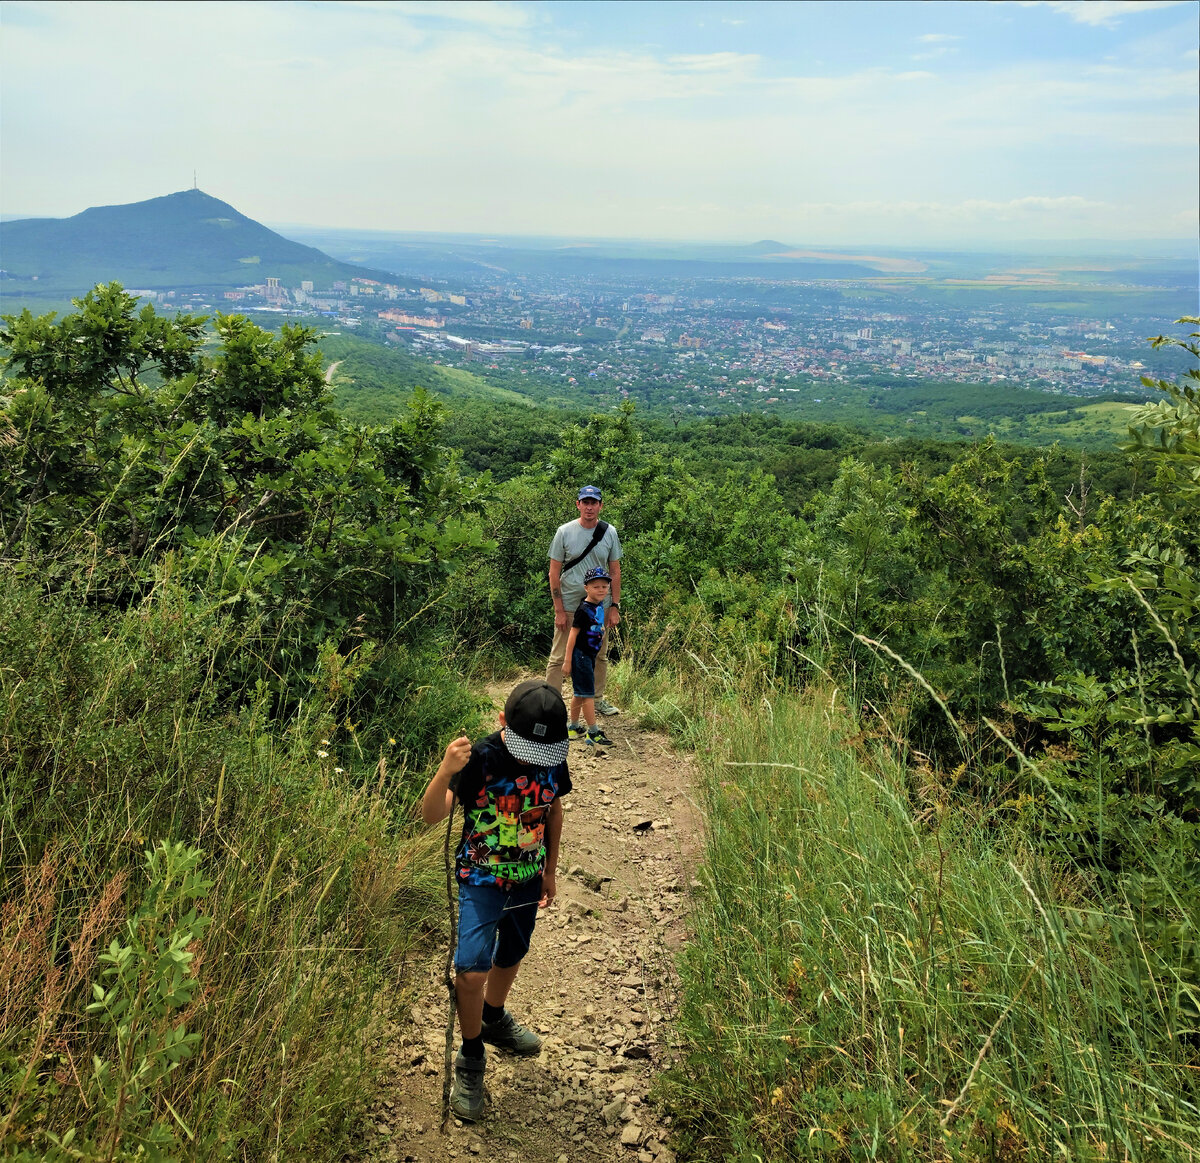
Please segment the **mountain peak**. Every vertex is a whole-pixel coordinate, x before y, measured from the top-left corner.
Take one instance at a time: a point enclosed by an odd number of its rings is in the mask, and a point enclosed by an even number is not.
[[[287,286],[310,280],[320,289],[357,276],[389,281],[394,275],[337,261],[317,249],[288,240],[219,199],[195,187],[134,203],[91,207],[66,219],[25,219],[0,224],[5,266],[10,279],[36,279],[38,293],[80,293],[96,283],[116,279],[131,287],[156,289],[237,287],[277,276]]]

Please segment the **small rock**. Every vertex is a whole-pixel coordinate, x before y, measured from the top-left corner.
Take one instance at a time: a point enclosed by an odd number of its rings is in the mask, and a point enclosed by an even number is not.
[[[625,1146],[633,1147],[639,1145],[643,1132],[643,1128],[637,1122],[632,1122],[626,1125],[620,1136],[620,1142]]]

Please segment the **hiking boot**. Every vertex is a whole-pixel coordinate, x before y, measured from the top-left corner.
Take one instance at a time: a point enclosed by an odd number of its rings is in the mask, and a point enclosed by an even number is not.
[[[506,1008],[500,1018],[490,1023],[485,1021],[482,1026],[482,1037],[484,1041],[502,1049],[506,1049],[518,1055],[529,1056],[538,1054],[542,1046],[542,1039],[532,1031],[518,1022]]]
[[[620,714],[619,708],[602,697],[597,697],[594,704],[596,711],[604,715],[609,716]]]
[[[568,728],[568,737],[569,741],[576,742],[586,739],[587,735],[586,727],[582,724],[570,724]]]
[[[603,730],[599,728],[595,728],[587,733],[587,741],[589,745],[610,746],[615,742],[605,734]]]
[[[486,1057],[476,1059],[464,1056],[461,1049],[455,1058],[453,1083],[450,1098],[450,1106],[455,1115],[464,1121],[475,1122],[482,1118],[487,1104],[487,1093],[484,1084]]]

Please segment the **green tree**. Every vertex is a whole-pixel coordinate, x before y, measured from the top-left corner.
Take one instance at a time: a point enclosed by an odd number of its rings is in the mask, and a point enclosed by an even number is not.
[[[413,395],[403,416],[380,429],[345,422],[334,409],[309,328],[289,325],[273,336],[240,316],[217,316],[214,354],[203,353],[205,319],[163,319],[112,283],[76,301],[80,311],[59,321],[26,313],[5,318],[0,338],[8,349],[7,374],[0,389],[0,449],[5,477],[0,503],[1,559],[10,568],[59,584],[82,578],[87,593],[105,602],[129,603],[150,583],[157,563],[174,554],[199,591],[215,602],[234,603],[260,627],[267,673],[279,673],[284,653],[311,662],[326,635],[389,639],[438,597],[454,564],[483,546],[474,491],[438,442],[444,411],[424,392]]]

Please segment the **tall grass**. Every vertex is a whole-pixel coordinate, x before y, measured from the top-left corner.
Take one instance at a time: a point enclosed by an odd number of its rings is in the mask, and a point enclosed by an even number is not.
[[[373,1065],[368,1049],[387,991],[404,987],[406,956],[441,920],[437,862],[406,822],[420,790],[405,765],[421,766],[415,736],[472,721],[474,701],[441,670],[432,676],[446,705],[432,709],[418,697],[415,727],[394,698],[394,721],[373,733],[397,741],[367,753],[352,696],[365,667],[328,649],[314,675],[288,676],[285,694],[264,685],[239,695],[224,688],[211,660],[254,649],[254,630],[203,610],[164,579],[146,600],[125,611],[101,614],[69,596],[55,601],[17,584],[0,591],[4,652],[0,685],[0,1152],[20,1158],[165,1158],[336,1159],[369,1091]],[[175,896],[155,857],[162,853],[199,849],[196,901]],[[172,939],[178,947],[178,973],[167,974],[162,960]],[[149,950],[107,970],[146,937]],[[95,990],[120,985],[106,1011]]]
[[[686,727],[700,760],[709,836],[690,940],[682,957],[681,1058],[669,1088],[685,1159],[951,1159],[1200,1160],[1200,1058],[1195,1031],[1178,1027],[1175,970],[1138,941],[1136,918],[1122,901],[1103,901],[1083,870],[1048,863],[1015,828],[952,796],[927,774],[923,785],[882,750],[865,750],[851,715],[830,692],[737,694],[694,669],[682,679],[690,694],[671,693],[668,675],[616,674],[628,707],[656,717],[668,704],[688,704]]]

